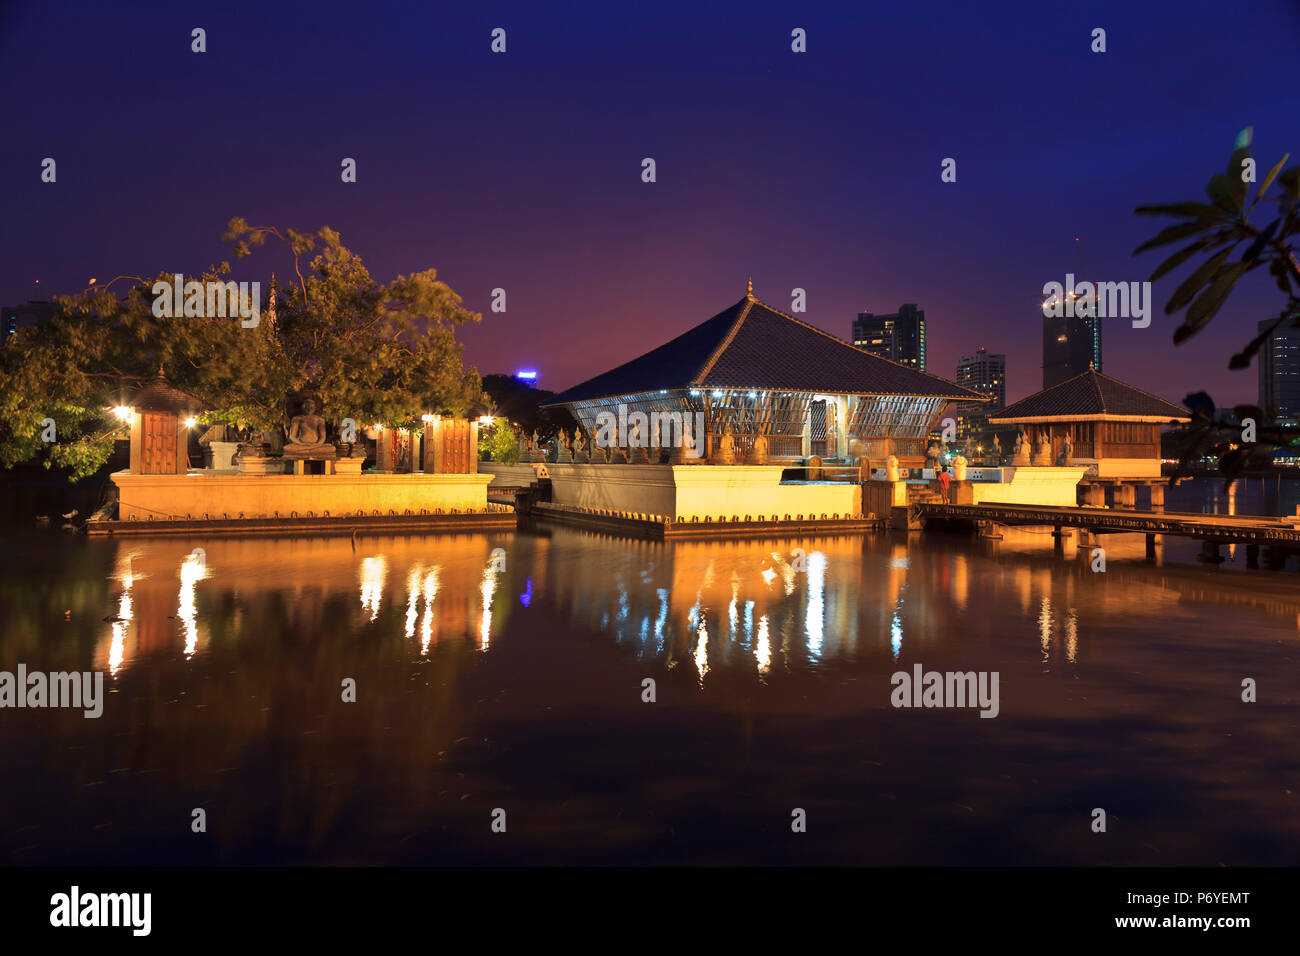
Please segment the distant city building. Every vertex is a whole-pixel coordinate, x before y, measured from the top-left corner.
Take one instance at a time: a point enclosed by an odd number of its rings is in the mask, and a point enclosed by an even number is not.
[[[1300,422],[1300,328],[1291,327],[1283,323],[1265,343],[1259,353],[1258,365],[1259,385],[1258,390],[1260,407],[1266,409],[1275,404],[1278,408],[1278,421]],[[1262,333],[1271,324],[1271,320],[1261,320],[1257,330]]]
[[[30,300],[22,305],[0,307],[0,318],[3,322],[3,336],[5,340],[22,328],[32,327],[52,317],[53,313],[53,306],[50,302],[38,300]]]
[[[859,313],[852,326],[852,341],[855,346],[877,355],[921,371],[926,370],[926,328],[925,313],[914,304],[903,304],[895,314],[885,314]]]
[[[956,403],[952,412],[957,422],[959,440],[976,436],[986,429],[989,416],[1005,408],[1006,386],[1006,356],[1002,354],[991,354],[981,346],[973,356],[963,357],[958,364],[955,380],[958,384],[987,396],[990,400],[986,403]]]
[[[1103,371],[1101,318],[1095,316],[1087,317],[1053,316],[1043,315],[1043,388],[1049,388],[1082,374],[1091,368],[1098,372]]]

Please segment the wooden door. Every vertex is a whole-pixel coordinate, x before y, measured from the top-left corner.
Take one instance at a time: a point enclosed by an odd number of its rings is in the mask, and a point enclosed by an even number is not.
[[[173,413],[144,411],[142,415],[142,447],[141,470],[142,474],[178,474],[178,447],[179,433],[177,416]]]
[[[477,460],[477,448],[471,453],[470,444],[472,431],[468,419],[443,419],[441,423],[442,459],[442,473],[464,474],[472,473]]]

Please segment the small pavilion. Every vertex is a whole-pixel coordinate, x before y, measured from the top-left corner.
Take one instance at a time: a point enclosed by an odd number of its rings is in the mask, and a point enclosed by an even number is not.
[[[1116,505],[1134,507],[1137,485],[1150,487],[1153,508],[1162,506],[1166,479],[1161,476],[1161,426],[1190,421],[1189,410],[1089,368],[1086,372],[1029,396],[990,416],[991,425],[1018,425],[1025,431],[1029,448],[1037,448],[1044,434],[1050,443],[1052,462],[1064,454],[1067,436],[1071,444],[1069,463],[1088,466],[1081,483],[1087,504],[1104,504],[1107,486],[1113,488]]]

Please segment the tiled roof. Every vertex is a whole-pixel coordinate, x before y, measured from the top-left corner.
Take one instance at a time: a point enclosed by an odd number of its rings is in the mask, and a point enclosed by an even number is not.
[[[844,394],[898,395],[949,398],[967,401],[984,399],[982,395],[951,382],[871,354],[817,328],[774,309],[748,295],[728,309],[640,357],[560,393],[546,404],[558,404],[654,391],[695,387],[738,388]]]
[[[1080,375],[1029,396],[990,416],[990,422],[1020,418],[1104,415],[1175,419],[1187,419],[1190,415],[1187,409],[1090,369]]]
[[[126,406],[140,410],[157,411],[191,412],[206,409],[204,403],[182,391],[169,385],[164,378],[160,376],[133,395]]]

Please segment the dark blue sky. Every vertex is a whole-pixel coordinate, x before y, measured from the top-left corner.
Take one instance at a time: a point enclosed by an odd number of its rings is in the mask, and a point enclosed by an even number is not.
[[[230,256],[219,237],[228,218],[307,229],[331,224],[380,279],[433,266],[485,319],[466,333],[467,359],[485,373],[535,364],[543,386],[559,390],[656,345],[734,303],[752,274],[758,296],[787,310],[793,286],[808,290],[808,320],[846,338],[854,313],[918,302],[929,316],[930,370],[951,377],[958,357],[982,345],[1009,354],[1009,400],[1040,386],[1039,289],[1077,269],[1076,235],[1089,279],[1144,280],[1162,257],[1129,255],[1160,223],[1131,215],[1136,204],[1199,198],[1208,175],[1223,168],[1237,130],[1252,124],[1261,168],[1300,148],[1300,0],[1067,2],[747,3],[690,4],[388,3],[0,4],[5,146],[0,152],[0,302],[73,291],[121,273],[193,272]],[[1221,403],[1255,399],[1255,371],[1227,373],[1226,362],[1280,297],[1262,270],[1248,278],[1207,332],[1175,350],[1163,305],[1182,275],[1156,283],[1157,317],[1146,331],[1115,320],[1106,325],[1106,372],[1176,400],[1191,388],[1208,388]],[[237,267],[237,279],[287,272],[287,261],[269,247]],[[340,183],[341,158],[358,159],[358,183]],[[507,289],[508,313],[488,312],[493,287]],[[208,53],[190,53],[190,29],[206,28]],[[58,160],[58,183],[39,182],[43,157]],[[507,29],[508,53],[489,52],[492,28]],[[1106,28],[1108,53],[1089,52],[1092,28]],[[940,183],[940,161],[957,159],[958,182]],[[658,182],[641,183],[641,158],[656,158]],[[808,53],[790,52],[792,28],[807,30]]]

